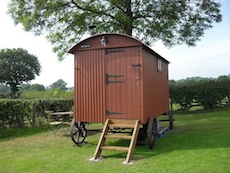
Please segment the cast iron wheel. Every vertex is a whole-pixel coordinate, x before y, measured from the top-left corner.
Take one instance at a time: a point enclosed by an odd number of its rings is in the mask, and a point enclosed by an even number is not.
[[[157,130],[157,123],[156,118],[152,117],[151,117],[148,124],[147,134],[149,149],[153,149],[155,147],[158,133]]]
[[[74,143],[79,146],[83,144],[85,140],[87,134],[88,124],[87,122],[75,122],[72,128],[71,129],[71,138]]]

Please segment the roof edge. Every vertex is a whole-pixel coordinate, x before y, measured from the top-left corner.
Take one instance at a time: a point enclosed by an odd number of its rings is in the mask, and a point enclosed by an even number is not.
[[[156,52],[146,44],[141,41],[140,40],[129,35],[125,34],[110,32],[111,33],[106,33],[96,34],[89,37],[80,41],[71,48],[69,49],[68,53],[74,54],[75,51],[74,51],[76,47],[82,43],[83,42],[93,38],[96,37],[108,35],[117,35],[125,37],[127,37],[136,41],[140,43],[140,45],[141,45],[146,49],[154,54],[159,58],[163,59],[165,62],[170,63],[169,61],[164,58],[159,54]]]

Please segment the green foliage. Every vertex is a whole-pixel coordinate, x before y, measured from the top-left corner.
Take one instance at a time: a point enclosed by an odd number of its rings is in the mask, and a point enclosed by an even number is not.
[[[18,86],[24,82],[27,82],[34,79],[35,75],[39,75],[41,68],[40,64],[37,57],[28,53],[26,50],[19,48],[17,49],[2,49],[0,52],[0,83],[10,85],[12,93],[12,97],[15,98],[16,96],[16,92],[18,92],[19,91]]]
[[[186,110],[190,109],[192,107],[193,99],[194,101],[193,95],[194,97],[193,93],[193,89],[192,91],[191,88],[186,87],[182,86],[170,86],[170,97],[173,103],[179,104],[181,107],[181,109]]]
[[[67,86],[66,88],[67,84],[64,80],[60,79],[58,80],[49,86],[49,87],[51,90],[58,89],[58,88],[63,91],[66,91],[67,90]]]
[[[25,91],[20,94],[20,98],[27,99],[45,99],[54,98],[58,98],[73,99],[74,95],[73,91],[62,91],[62,90],[58,88],[54,90],[38,91]]]
[[[20,91],[25,91],[30,90],[30,86],[32,85],[28,84],[21,84],[20,87]]]
[[[0,100],[0,126],[1,128],[6,126],[7,124],[9,128],[16,127],[24,127],[25,125],[25,118],[29,116],[31,112],[31,106],[30,102],[23,100],[14,100],[10,99],[8,100]]]
[[[170,83],[170,96],[173,102],[180,105],[182,110],[187,110],[194,106],[200,105],[201,106],[205,108],[209,108],[226,106],[230,106],[230,77],[228,76],[221,76],[217,79],[193,79],[195,78],[179,81],[178,82],[172,81]]]
[[[118,0],[112,0],[108,1],[100,0],[74,0],[68,1],[64,0],[52,1],[38,0],[40,1],[22,0],[11,0],[8,11],[16,24],[21,23],[26,31],[31,31],[38,35],[44,32],[48,33],[47,37],[54,46],[53,50],[57,53],[61,60],[66,51],[71,46],[77,41],[86,33],[88,32],[89,28],[93,28],[92,33],[93,34],[104,32],[112,32],[123,33],[134,36],[147,43],[153,44],[156,40],[162,40],[165,45],[170,46],[178,44],[186,44],[190,46],[194,46],[196,41],[200,40],[206,29],[211,28],[214,22],[219,22],[223,19],[220,13],[220,4],[213,0],[204,1],[196,0],[172,1],[128,0],[124,1]]]
[[[17,127],[21,128],[26,126],[27,125],[32,126],[43,125],[44,123],[44,119],[45,111],[47,110],[56,111],[54,112],[61,111],[68,111],[72,110],[73,106],[73,99],[33,99],[29,100],[21,99],[14,100],[16,99],[1,99],[0,102],[0,129],[5,128],[13,128]]]
[[[43,86],[45,85],[37,84],[31,84],[33,85],[27,84],[23,84],[21,85],[20,86],[20,91],[44,91],[47,89]]]

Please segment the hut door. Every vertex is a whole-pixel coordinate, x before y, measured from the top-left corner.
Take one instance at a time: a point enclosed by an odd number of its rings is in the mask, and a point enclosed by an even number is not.
[[[140,61],[140,47],[135,47],[131,48],[106,49],[105,52],[106,72],[105,76],[106,88],[106,112],[107,118],[119,118],[136,119],[140,119],[140,108],[141,110],[140,101],[140,89],[141,81],[140,83],[141,77],[140,72],[141,68]]]

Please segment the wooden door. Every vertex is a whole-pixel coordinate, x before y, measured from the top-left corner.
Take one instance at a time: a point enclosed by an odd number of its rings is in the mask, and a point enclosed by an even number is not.
[[[136,119],[140,119],[141,113],[141,71],[142,67],[140,61],[140,47],[132,47],[128,48],[105,49],[105,69],[106,75],[105,73],[106,91],[106,114],[107,118],[113,118]]]

